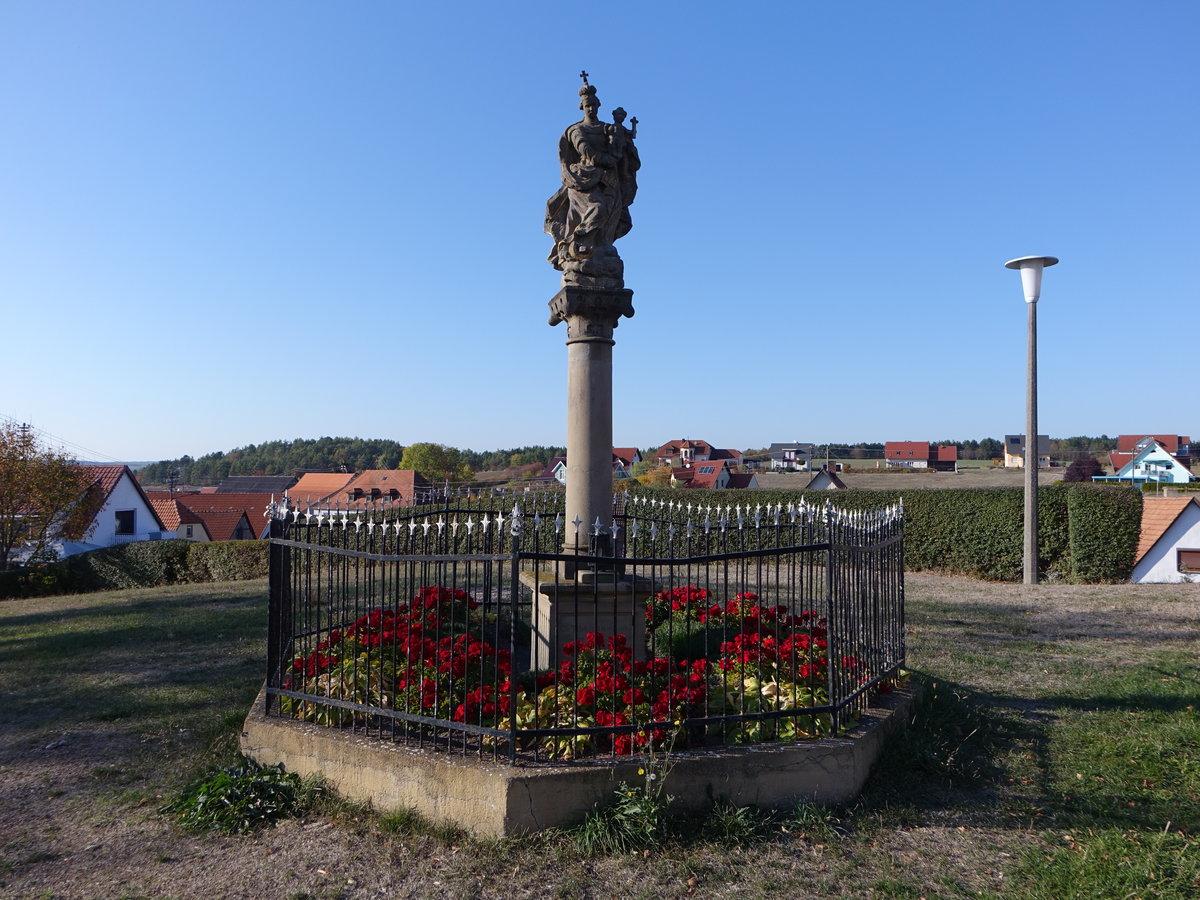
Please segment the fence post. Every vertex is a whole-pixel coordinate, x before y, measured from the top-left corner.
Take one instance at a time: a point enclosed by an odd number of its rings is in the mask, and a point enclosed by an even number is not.
[[[517,647],[516,638],[520,623],[519,616],[521,557],[521,538],[523,527],[522,514],[518,504],[514,504],[511,521],[512,542],[509,593],[510,601],[509,658],[510,662],[517,660]],[[514,672],[510,670],[509,681],[509,764],[515,764],[517,748],[517,725],[518,683]]]
[[[837,639],[839,624],[838,610],[839,592],[837,588],[838,581],[835,575],[834,512],[832,502],[826,498],[823,510],[823,521],[825,533],[826,553],[825,573],[828,610],[826,645],[827,664],[826,668],[827,686],[830,704],[833,709],[831,716],[831,729],[833,734],[837,733],[840,720],[840,698],[837,693],[837,682],[835,678],[835,643]]]
[[[292,601],[291,592],[290,549],[275,542],[286,536],[286,520],[278,518],[276,510],[272,509],[272,517],[269,527],[268,561],[269,565],[267,663],[266,684],[270,687],[282,687],[284,651],[291,639],[291,615]],[[272,698],[268,692],[265,696],[265,713],[270,715]]]

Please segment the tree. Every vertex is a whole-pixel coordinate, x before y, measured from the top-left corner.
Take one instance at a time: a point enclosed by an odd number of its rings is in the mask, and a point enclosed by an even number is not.
[[[656,459],[644,459],[634,464],[630,471],[632,478],[647,487],[664,487],[669,486],[672,472],[670,466],[659,465]]]
[[[400,461],[399,469],[414,470],[429,481],[435,483],[446,481],[454,482],[473,481],[473,475],[469,467],[463,461],[459,450],[440,444],[425,442],[418,442],[406,447]]]
[[[17,558],[39,561],[52,556],[51,545],[58,538],[80,540],[90,531],[97,508],[102,499],[90,488],[80,468],[67,456],[42,445],[28,428],[6,424],[0,426],[0,572],[17,567]]]
[[[1062,479],[1066,482],[1090,482],[1094,476],[1103,475],[1104,471],[1102,465],[1093,456],[1086,456],[1075,459],[1068,467]]]

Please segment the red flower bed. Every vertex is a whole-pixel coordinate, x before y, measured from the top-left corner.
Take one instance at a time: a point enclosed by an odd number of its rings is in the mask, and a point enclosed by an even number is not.
[[[382,708],[508,731],[515,725],[518,735],[530,729],[569,729],[571,733],[538,737],[542,751],[561,757],[600,753],[626,755],[680,741],[793,739],[823,733],[829,719],[803,712],[827,702],[828,638],[826,622],[811,611],[793,615],[787,607],[763,605],[754,593],[741,593],[723,604],[694,584],[656,593],[647,609],[647,648],[637,654],[625,635],[592,633],[564,645],[560,668],[524,678],[514,691],[511,655],[485,638],[492,633],[476,601],[463,591],[432,585],[394,608],[375,608],[342,629],[334,629],[306,655],[294,658],[289,687],[317,696],[351,700],[367,708]],[[283,697],[284,713],[328,725],[362,724],[370,713]],[[743,717],[695,726],[690,721],[719,716]],[[851,669],[858,663],[847,657],[842,664]]]

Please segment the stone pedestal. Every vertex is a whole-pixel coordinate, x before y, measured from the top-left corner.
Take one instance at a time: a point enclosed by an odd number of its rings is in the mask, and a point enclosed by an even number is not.
[[[600,554],[608,551],[608,531],[612,518],[612,348],[615,344],[612,335],[621,316],[633,316],[632,290],[571,286],[564,286],[550,302],[550,325],[567,322],[568,359],[566,519],[568,523],[566,553],[576,552],[572,522],[579,521],[579,552],[587,554],[589,546],[596,546]],[[598,542],[593,537],[593,526],[598,519],[603,529]],[[574,571],[562,571],[562,576],[572,576]]]
[[[598,573],[582,573],[576,578],[556,578],[526,573],[521,576],[522,582],[534,592],[531,662],[534,670],[543,671],[558,667],[563,659],[562,647],[567,641],[583,640],[589,632],[602,632],[606,639],[617,634],[624,634],[637,659],[646,659],[645,610],[657,587],[650,579],[637,577],[617,578]]]

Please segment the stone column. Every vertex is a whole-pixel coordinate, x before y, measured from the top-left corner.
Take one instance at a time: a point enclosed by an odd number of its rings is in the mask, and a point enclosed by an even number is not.
[[[613,332],[622,316],[633,316],[632,290],[598,288],[567,285],[550,301],[550,325],[566,322],[568,355],[567,399],[567,458],[565,551],[575,552],[574,521],[579,521],[579,553],[586,553],[595,545],[603,552],[609,550],[611,537],[608,531],[612,516],[612,365]],[[598,519],[604,530],[597,541],[592,539],[593,526]],[[574,577],[575,571],[563,573]]]

